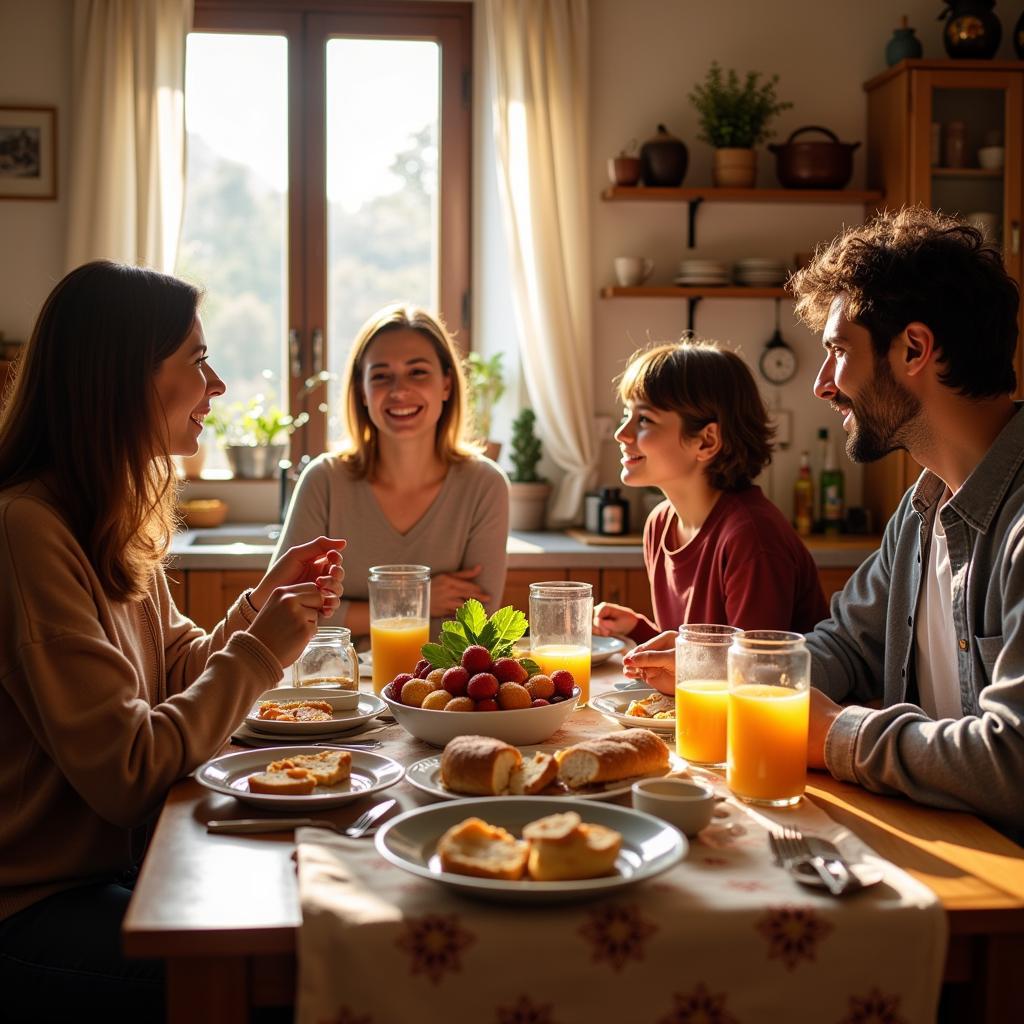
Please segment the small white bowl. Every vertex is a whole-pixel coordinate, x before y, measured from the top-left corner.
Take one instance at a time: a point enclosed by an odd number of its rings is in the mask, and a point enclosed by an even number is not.
[[[576,706],[580,693],[579,687],[575,688],[572,696],[561,702],[540,707],[514,710],[451,712],[443,710],[429,710],[402,704],[391,697],[391,683],[387,683],[380,695],[388,706],[397,723],[417,738],[437,747],[443,747],[454,737],[460,735],[478,735],[494,737],[514,745],[541,744],[557,731]]]
[[[1005,161],[1005,149],[1001,146],[988,146],[980,148],[977,152],[977,157],[979,165],[982,169],[994,170],[1003,169]]]
[[[673,825],[688,836],[694,836],[711,821],[716,799],[712,788],[701,782],[676,778],[660,778],[637,781],[632,787],[632,801],[634,808],[657,817]]]

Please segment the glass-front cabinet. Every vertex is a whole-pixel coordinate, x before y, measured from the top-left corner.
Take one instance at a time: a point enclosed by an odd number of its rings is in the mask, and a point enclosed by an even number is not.
[[[1021,231],[1024,172],[1024,61],[906,60],[865,83],[868,102],[867,186],[884,192],[880,208],[896,209],[905,204],[922,204],[967,218],[1001,247],[1008,273],[1020,284],[1022,280]],[[885,524],[904,492],[921,470],[905,453],[898,453],[865,468],[864,499],[877,523]],[[1017,349],[1018,393],[1022,391],[1021,345]]]

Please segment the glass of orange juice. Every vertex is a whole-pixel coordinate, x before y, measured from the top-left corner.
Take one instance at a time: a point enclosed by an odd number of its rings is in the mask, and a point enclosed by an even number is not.
[[[573,675],[576,685],[580,688],[579,707],[583,706],[589,699],[593,598],[591,584],[569,581],[552,581],[531,584],[529,599],[530,656],[547,675],[558,669],[566,669]]]
[[[793,805],[800,800],[806,785],[810,660],[803,635],[797,633],[778,631],[744,631],[735,636],[728,655],[729,686],[727,736],[727,783],[734,795],[750,803],[776,807]]]
[[[728,694],[728,651],[739,629],[732,626],[712,624],[688,624],[679,626],[676,643],[676,746],[679,756],[692,763],[708,767],[724,768],[726,761]]]
[[[385,565],[370,567],[368,583],[370,610],[370,628],[372,663],[372,685],[377,694],[398,674],[412,672],[421,655],[421,647],[429,641],[430,568],[422,565]]]

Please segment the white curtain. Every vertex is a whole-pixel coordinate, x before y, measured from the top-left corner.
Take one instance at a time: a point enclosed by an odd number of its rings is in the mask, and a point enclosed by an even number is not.
[[[598,464],[594,425],[588,182],[588,0],[485,0],[485,15],[499,183],[512,271],[513,294],[526,388],[548,456],[564,473],[548,512],[553,521],[566,522],[575,519]]]
[[[104,257],[172,272],[179,238],[184,197],[184,87],[186,38],[192,23],[192,0],[74,0],[68,269],[94,258]]]

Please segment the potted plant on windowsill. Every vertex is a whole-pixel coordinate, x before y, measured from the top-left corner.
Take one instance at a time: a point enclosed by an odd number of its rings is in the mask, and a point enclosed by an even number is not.
[[[477,437],[485,446],[485,455],[495,462],[500,455],[501,444],[491,439],[493,410],[505,391],[502,361],[504,353],[499,352],[487,359],[477,352],[471,352],[466,359],[466,369],[471,405],[471,415],[474,431]]]
[[[258,394],[246,403],[234,403],[228,406],[215,403],[205,421],[223,445],[230,469],[236,478],[249,479],[275,478],[279,470],[279,464],[288,454],[287,437],[309,418],[305,412],[294,418],[275,405],[269,403],[264,395]]]
[[[546,502],[551,489],[550,484],[538,475],[537,468],[542,452],[541,442],[534,432],[536,417],[532,409],[524,407],[512,423],[511,458],[513,469],[510,478],[510,529],[528,531],[542,529],[545,523]]]
[[[731,69],[725,74],[717,62],[713,62],[703,82],[694,87],[689,97],[698,114],[700,131],[699,138],[715,147],[712,182],[719,187],[753,187],[756,181],[756,152],[754,147],[771,136],[770,122],[780,113],[792,107],[792,103],[779,101],[776,92],[777,74],[761,83],[761,72],[748,72],[741,83],[737,72]]]

